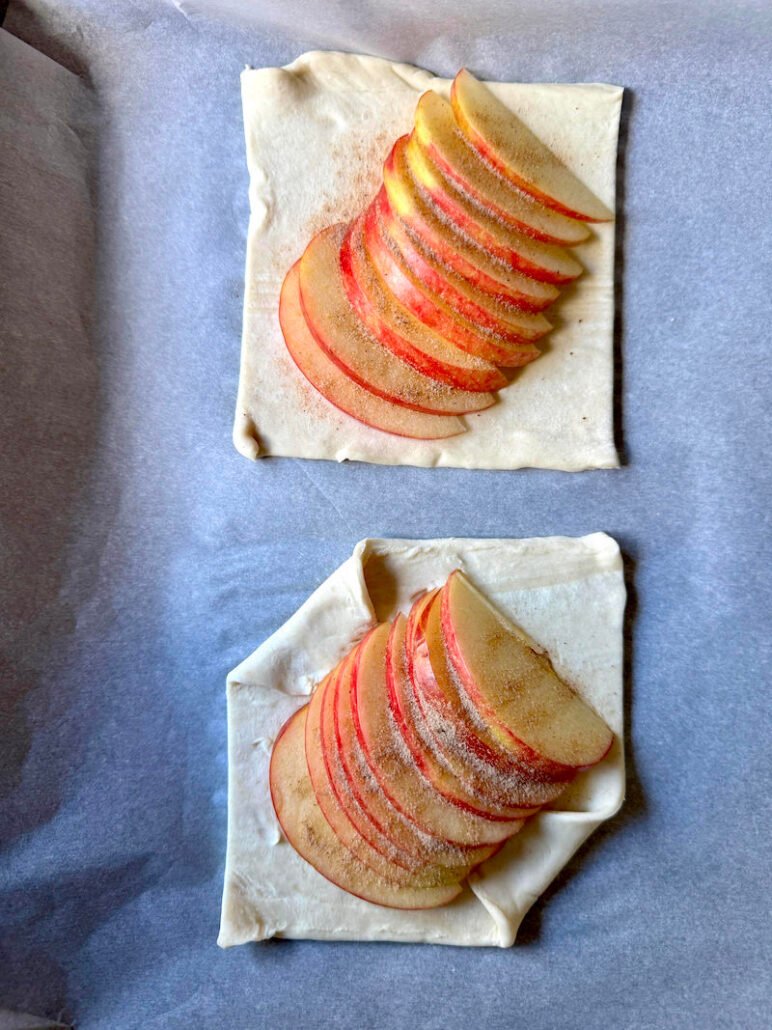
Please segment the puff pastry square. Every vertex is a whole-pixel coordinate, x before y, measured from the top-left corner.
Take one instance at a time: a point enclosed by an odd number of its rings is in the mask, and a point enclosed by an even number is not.
[[[450,83],[419,69],[375,58],[332,52],[310,52],[286,67],[243,71],[241,83],[250,183],[250,205],[241,365],[234,433],[236,449],[250,458],[271,455],[409,465],[501,469],[532,467],[573,470],[618,466],[613,434],[614,223],[595,226],[591,240],[576,251],[586,271],[573,287],[562,292],[544,355],[525,369],[492,409],[465,419],[469,430],[460,436],[433,442],[408,440],[368,428],[336,410],[307,383],[286,352],[278,321],[278,297],[284,275],[317,230],[356,215],[377,192],[385,157],[397,137],[410,130],[419,94],[430,88],[448,96]],[[622,89],[614,86],[495,83],[490,87],[550,146],[613,211],[615,203],[616,152]]]
[[[602,533],[581,538],[400,540],[365,540],[280,629],[229,675],[227,684],[229,753],[228,838],[221,926],[218,942],[223,947],[271,937],[397,941],[505,947],[513,944],[524,914],[594,829],[617,812],[624,798],[623,709],[623,622],[625,590],[621,557],[616,542]],[[543,810],[491,860],[474,873],[460,898],[444,908],[411,912],[391,910],[359,900],[331,884],[305,863],[282,837],[272,807],[267,782],[270,753],[275,736],[289,715],[308,700],[309,691],[370,627],[407,609],[422,590],[441,585],[458,566],[505,612],[549,651],[558,672],[592,703],[616,733],[616,742],[603,763],[579,776],[551,808]]]

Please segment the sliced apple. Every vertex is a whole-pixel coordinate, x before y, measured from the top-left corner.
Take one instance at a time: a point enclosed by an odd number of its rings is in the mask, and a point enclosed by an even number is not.
[[[375,904],[398,909],[418,909],[439,907],[452,901],[463,891],[460,883],[421,888],[395,882],[378,874],[341,843],[323,814],[315,795],[306,761],[305,740],[308,705],[293,715],[283,727],[274,745],[270,761],[269,780],[272,803],[284,835],[297,853],[327,880],[351,894]]]
[[[429,90],[420,97],[415,116],[414,133],[417,142],[439,170],[492,215],[517,230],[545,242],[567,246],[575,246],[588,238],[590,232],[584,224],[545,206],[493,171],[459,131],[451,104],[437,93]]]
[[[364,217],[365,245],[371,261],[402,308],[460,348],[472,354],[480,354],[506,367],[518,367],[537,358],[541,352],[529,341],[542,337],[549,328],[549,324],[544,317],[505,308],[489,299],[481,304],[466,300],[464,284],[454,289],[444,276],[442,284],[445,294],[459,294],[460,304],[456,307],[427,288],[424,282],[411,273],[374,202],[367,210]],[[464,307],[473,309],[473,319],[468,317]]]
[[[391,284],[383,279],[364,245],[362,219],[353,222],[342,243],[340,257],[344,286],[349,301],[364,325],[380,342],[397,356],[424,374],[449,385],[476,392],[498,390],[507,385],[507,380],[495,366],[457,347],[402,306],[390,288]]]
[[[300,260],[299,279],[302,310],[309,329],[325,354],[364,389],[393,402],[418,411],[439,414],[458,414],[484,410],[496,400],[491,394],[466,392],[443,384],[418,372],[387,349],[365,330],[349,302],[344,289],[339,259],[340,248],[346,229],[345,225],[337,224],[322,231],[311,241]]]
[[[395,404],[361,387],[345,373],[321,349],[308,328],[300,304],[298,266],[296,262],[286,276],[281,290],[279,312],[280,323],[288,351],[299,370],[312,386],[335,407],[363,424],[395,435],[417,439],[443,439],[465,432],[461,421],[453,416],[431,415]]]
[[[371,835],[365,835],[351,813],[355,806],[341,773],[335,767],[337,757],[334,748],[323,738],[323,721],[330,694],[329,689],[334,680],[334,676],[325,679],[316,689],[308,706],[305,734],[305,750],[307,767],[316,800],[322,813],[341,844],[359,860],[379,875],[394,882],[404,884],[412,882],[410,873],[373,845]]]
[[[462,69],[453,82],[451,96],[453,110],[460,129],[485,160],[501,175],[542,203],[566,216],[588,222],[600,222],[612,219],[612,213],[522,121],[466,69]]]
[[[538,310],[555,300],[559,292],[555,285],[532,279],[503,264],[451,229],[428,203],[422,192],[405,168],[404,153],[394,146],[385,160],[383,175],[383,188],[391,210],[435,257],[438,262],[465,278],[472,285],[498,299],[529,310]]]
[[[397,147],[404,147],[407,169],[449,223],[479,246],[509,266],[535,279],[556,284],[567,283],[581,275],[582,267],[575,257],[562,247],[539,241],[516,230],[487,213],[445,177],[418,144],[412,133],[409,138],[398,141]]]
[[[371,769],[389,800],[402,814],[425,832],[443,842],[463,847],[477,847],[481,845],[498,843],[510,836],[520,828],[521,822],[504,823],[488,821],[462,808],[438,792],[423,771],[421,759],[417,762],[396,725],[390,707],[390,693],[388,685],[387,648],[390,628],[384,625],[370,640],[377,651],[369,660],[371,674],[358,678],[356,696],[352,699],[356,730]],[[404,634],[404,617],[399,617],[393,625],[401,628]],[[403,661],[401,675],[405,674]]]
[[[451,877],[463,878],[473,866],[490,857],[496,849],[494,845],[471,849],[449,844],[422,831],[415,823],[408,819],[392,804],[369,767],[356,730],[353,707],[360,677],[368,674],[367,651],[364,644],[357,649],[354,661],[346,662],[335,686],[335,719],[336,747],[353,791],[372,821],[400,853],[399,865],[418,870],[427,864],[449,867]],[[368,693],[368,684],[362,684],[361,689],[363,696]]]
[[[566,775],[553,779],[547,778],[541,768],[516,760],[510,751],[505,751],[476,712],[465,705],[445,651],[441,622],[441,597],[439,593],[424,607],[418,610],[415,605],[407,623],[414,624],[411,634],[412,648],[408,653],[408,666],[416,691],[417,701],[432,710],[433,716],[429,724],[438,727],[437,738],[446,760],[457,776],[470,778],[476,789],[495,803],[534,808],[554,801],[565,788],[570,777]]]
[[[488,826],[487,831],[484,826],[485,822],[505,828],[532,814],[532,809],[506,810],[490,804],[481,796],[470,791],[463,782],[444,765],[434,747],[428,727],[422,724],[421,714],[416,705],[407,668],[405,648],[406,619],[400,615],[393,624],[386,650],[386,663],[390,713],[413,763],[429,784],[447,801],[478,821],[489,840],[503,839],[504,834]]]
[[[532,640],[501,615],[458,569],[451,575],[442,591],[441,620],[446,652],[459,684],[469,702],[491,728],[500,743],[520,759],[541,769],[567,773],[595,765],[605,757],[613,742],[613,732],[574,690],[559,678],[546,654],[537,650]]]

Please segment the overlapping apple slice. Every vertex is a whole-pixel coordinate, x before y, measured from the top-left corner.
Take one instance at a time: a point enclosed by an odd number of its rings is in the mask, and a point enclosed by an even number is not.
[[[614,216],[535,134],[466,69],[462,69],[455,78],[451,92],[453,110],[460,129],[479,153],[500,175],[547,207],[572,218],[587,222],[608,221]]]
[[[335,885],[370,902],[396,908],[436,907],[454,899],[471,870],[494,854],[544,804],[555,800],[578,770],[601,761],[612,744],[611,730],[554,671],[547,656],[521,631],[509,622],[456,570],[442,589],[420,597],[409,614],[377,626],[321,681],[309,703],[291,718],[278,736],[271,758],[270,785],[274,808],[286,837],[301,857]]]
[[[307,380],[333,405],[369,427],[415,439],[441,439],[466,430],[460,417],[492,407],[500,390],[514,387],[500,369],[525,367],[540,356],[538,342],[552,327],[543,313],[558,296],[559,286],[578,278],[582,266],[569,249],[588,238],[587,222],[610,218],[610,213],[557,157],[484,86],[463,69],[454,81],[451,104],[430,91],[419,100],[412,134],[397,139],[383,167],[383,187],[367,209],[349,225],[330,226],[315,237],[287,276],[280,301],[280,324],[292,358]]]

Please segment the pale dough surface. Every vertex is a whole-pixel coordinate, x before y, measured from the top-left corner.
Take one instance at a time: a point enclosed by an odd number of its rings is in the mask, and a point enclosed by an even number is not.
[[[227,857],[219,945],[226,946],[273,937],[431,942],[441,944],[511,946],[525,912],[598,825],[615,814],[624,799],[623,714],[623,621],[625,590],[621,557],[616,543],[603,533],[580,538],[399,540],[366,539],[274,635],[231,673],[227,683],[229,758]],[[599,766],[579,776],[550,811],[542,810],[494,859],[484,865],[458,900],[446,907],[429,911],[402,912],[368,904],[333,886],[305,863],[282,837],[271,805],[267,777],[271,746],[282,724],[307,698],[312,688],[371,626],[407,609],[422,590],[440,585],[459,566],[494,602],[549,651],[558,672],[592,703],[618,735],[609,757]]]
[[[234,433],[235,446],[247,457],[274,455],[393,464],[511,469],[527,466],[571,470],[618,466],[613,437],[614,224],[596,226],[592,239],[576,250],[586,271],[574,285],[565,289],[550,316],[555,325],[542,358],[526,368],[490,410],[466,418],[466,434],[435,442],[410,441],[371,429],[332,408],[303,378],[286,351],[279,328],[277,305],[282,278],[316,231],[329,224],[350,219],[370,201],[380,185],[383,161],[396,137],[410,130],[419,94],[430,88],[448,96],[450,83],[416,68],[370,57],[332,52],[309,52],[287,67],[243,71],[241,82],[250,184],[250,205],[241,365]],[[614,210],[617,141],[622,89],[616,86],[495,83],[491,88],[547,143],[610,208]]]

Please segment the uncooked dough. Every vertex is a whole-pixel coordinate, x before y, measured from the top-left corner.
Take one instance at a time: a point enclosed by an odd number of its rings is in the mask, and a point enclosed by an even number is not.
[[[618,463],[613,437],[614,223],[594,226],[592,239],[575,251],[586,270],[577,283],[563,291],[550,316],[556,327],[545,341],[545,354],[522,372],[491,409],[465,419],[469,431],[459,437],[434,442],[406,440],[368,428],[336,410],[307,383],[286,352],[278,321],[278,299],[283,276],[318,229],[355,216],[377,192],[384,159],[396,137],[410,130],[419,94],[430,88],[448,96],[450,82],[416,68],[375,58],[332,52],[310,52],[284,68],[245,70],[241,82],[250,184],[250,205],[241,365],[234,433],[236,449],[250,458],[273,455],[411,465],[509,469],[529,466],[568,470],[616,467]],[[495,83],[490,87],[614,211],[617,138],[622,89],[616,86]]]
[[[352,555],[281,628],[230,674],[227,685],[229,754],[228,840],[219,944],[223,947],[271,937],[428,942],[459,945],[512,946],[525,912],[598,825],[615,814],[624,798],[623,713],[623,618],[626,594],[618,545],[603,533],[577,539],[558,537],[517,540],[451,539],[422,541],[373,539],[359,542]],[[475,873],[460,898],[442,909],[410,912],[391,910],[360,901],[325,880],[282,838],[269,796],[267,777],[272,743],[288,715],[307,701],[311,689],[370,627],[408,609],[420,591],[441,585],[458,566],[513,620],[547,648],[558,672],[594,706],[616,733],[616,742],[603,763],[579,776],[550,810],[544,809],[499,854]]]

